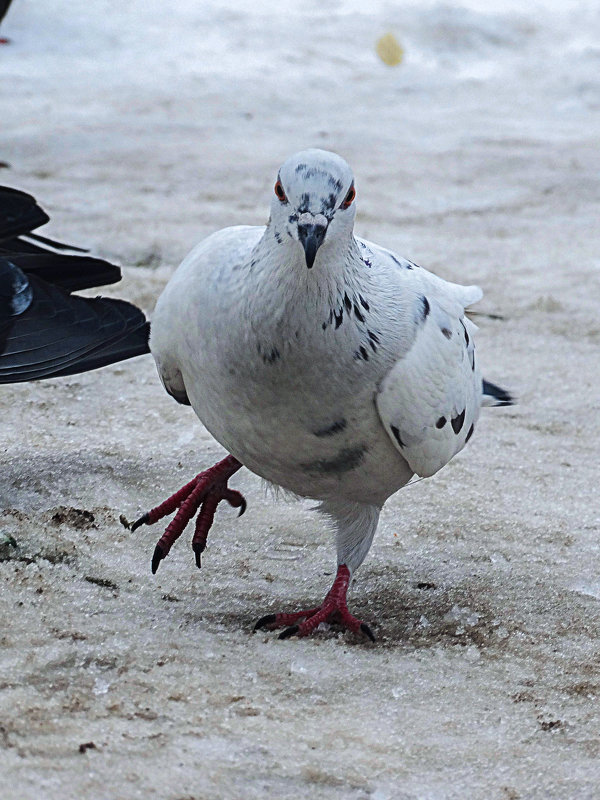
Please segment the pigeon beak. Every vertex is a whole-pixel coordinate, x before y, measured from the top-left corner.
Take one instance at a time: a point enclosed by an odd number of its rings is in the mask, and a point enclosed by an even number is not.
[[[300,224],[298,227],[298,238],[305,251],[306,265],[309,269],[313,267],[317,251],[323,242],[328,228],[324,225],[318,224]]]

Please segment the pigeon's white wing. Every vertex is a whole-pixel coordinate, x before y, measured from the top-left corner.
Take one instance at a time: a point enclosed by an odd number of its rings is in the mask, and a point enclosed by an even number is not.
[[[428,297],[433,296],[442,309],[452,316],[462,317],[464,309],[478,302],[483,296],[482,290],[476,285],[464,285],[453,283],[442,278],[388,249],[367,240],[356,237],[366,264],[370,264],[371,259],[375,259],[379,263],[392,268],[396,274],[396,278],[405,284],[407,291],[421,293]]]
[[[189,342],[196,336],[198,310],[206,305],[206,295],[208,291],[212,303],[218,306],[220,292],[224,286],[230,286],[232,270],[250,256],[251,251],[264,232],[264,227],[248,226],[234,226],[217,231],[203,240],[190,252],[177,269],[159,299],[154,312],[150,338],[150,349],[155,360],[159,376],[167,392],[181,404],[189,405],[190,401],[181,366],[184,359],[182,351],[191,352]]]
[[[479,414],[482,392],[482,381],[475,359],[473,333],[476,328],[460,311],[454,314],[456,297],[449,303],[439,301],[433,292],[415,299],[422,305],[419,324],[411,347],[385,376],[376,399],[377,409],[388,435],[416,474],[425,477],[433,475],[464,447],[472,433]]]

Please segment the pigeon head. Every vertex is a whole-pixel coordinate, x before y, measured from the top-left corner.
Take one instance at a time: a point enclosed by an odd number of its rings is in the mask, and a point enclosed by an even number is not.
[[[334,153],[317,149],[310,149],[298,153],[286,160],[279,171],[275,185],[271,209],[271,221],[284,245],[303,248],[306,267],[312,268],[320,248],[325,249],[335,243],[346,245],[352,234],[355,213],[354,200],[355,194],[353,173],[347,163],[339,156]]]

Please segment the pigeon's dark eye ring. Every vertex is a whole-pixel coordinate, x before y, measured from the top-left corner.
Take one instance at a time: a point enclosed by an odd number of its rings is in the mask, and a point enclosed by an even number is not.
[[[355,198],[356,194],[354,184],[352,184],[342,203],[340,207],[343,209],[349,208]]]
[[[278,199],[283,203],[287,203],[287,197],[284,190],[280,180],[277,181],[274,187],[274,191]]]

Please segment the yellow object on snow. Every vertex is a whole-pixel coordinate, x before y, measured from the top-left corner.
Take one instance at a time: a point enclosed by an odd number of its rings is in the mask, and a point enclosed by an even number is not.
[[[390,66],[397,66],[402,62],[404,54],[404,50],[392,32],[388,32],[378,39],[376,46],[376,51],[378,55],[384,63]]]

